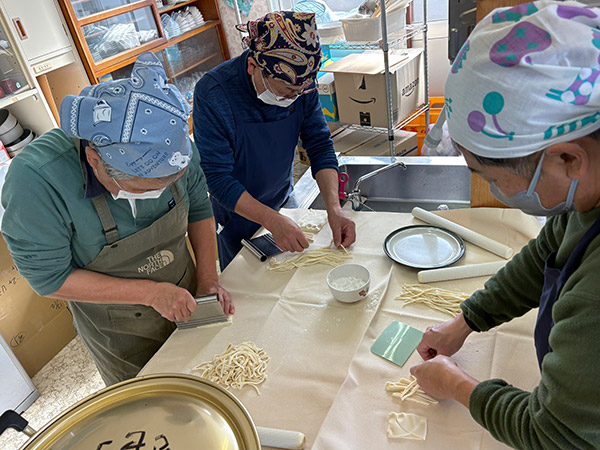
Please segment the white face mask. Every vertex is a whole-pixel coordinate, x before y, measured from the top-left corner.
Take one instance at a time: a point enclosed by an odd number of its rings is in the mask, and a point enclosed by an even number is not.
[[[124,190],[120,190],[116,195],[112,193],[114,200],[120,199],[137,200],[152,199],[156,199],[160,197],[166,188],[159,189],[148,191],[141,193],[132,193]]]
[[[267,85],[264,78],[261,69],[260,71],[261,78],[265,87],[265,91],[261,94],[257,94],[257,98],[263,102],[270,105],[278,106],[283,108],[288,107],[293,104],[298,97],[293,98],[289,98],[281,97],[277,96],[267,88]],[[257,93],[258,92],[252,76],[252,82]]]
[[[135,200],[156,199],[160,197],[165,190],[166,186],[160,189],[152,190],[141,193],[132,193],[127,191],[123,189],[117,181],[113,177],[113,180],[117,185],[120,189],[116,195],[111,193],[112,197],[116,200],[121,199],[127,199],[130,205],[134,219],[136,216],[136,209]]]

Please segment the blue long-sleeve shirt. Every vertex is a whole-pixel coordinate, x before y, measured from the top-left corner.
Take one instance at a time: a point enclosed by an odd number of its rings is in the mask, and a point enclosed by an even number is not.
[[[299,102],[303,102],[304,118],[299,136],[310,160],[313,177],[322,169],[331,168],[339,170],[330,133],[322,111],[316,91],[301,96],[288,108],[265,104],[258,99],[247,72],[248,50],[241,55],[218,66],[209,73],[217,73],[225,80],[230,97],[236,100],[235,104],[229,104],[222,87],[213,77],[205,76],[196,84],[194,96],[193,123],[194,139],[201,156],[201,162],[211,196],[227,209],[233,211],[242,193],[246,190],[242,183],[232,176],[235,161],[236,123],[233,112],[238,120],[248,123],[263,123],[281,120],[289,116],[293,107]]]

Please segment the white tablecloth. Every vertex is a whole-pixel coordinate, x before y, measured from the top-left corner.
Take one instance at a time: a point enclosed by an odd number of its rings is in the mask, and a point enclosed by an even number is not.
[[[409,376],[409,367],[421,361],[416,351],[402,368],[369,353],[371,345],[392,320],[399,320],[421,330],[451,318],[421,305],[404,306],[395,297],[401,293],[403,283],[417,283],[416,270],[394,263],[384,253],[382,244],[389,233],[403,226],[422,223],[408,214],[361,212],[350,212],[357,225],[357,241],[353,246],[353,261],[365,265],[371,272],[370,296],[357,304],[343,304],[333,299],[325,283],[329,266],[321,265],[306,267],[283,273],[271,272],[244,248],[222,274],[221,282],[231,293],[236,306],[232,325],[175,331],[139,375],[166,372],[193,373],[194,366],[224,351],[228,344],[252,340],[269,354],[268,378],[260,388],[260,396],[251,388],[231,391],[245,404],[257,426],[303,431],[307,438],[307,448],[324,449],[436,448],[453,449],[497,449],[506,447],[497,442],[470,417],[468,410],[456,402],[448,400],[426,407],[393,399],[384,389],[385,382]],[[488,333],[472,334],[454,358],[461,367],[478,379],[501,378],[524,389],[531,389],[540,381],[532,337],[535,315],[534,311]],[[512,247],[516,252],[539,232],[540,223],[516,210],[496,209],[466,209],[440,212],[440,215]],[[386,435],[386,416],[391,411],[411,412],[428,417],[428,435],[425,441],[389,440]],[[467,242],[465,255],[456,265],[495,261],[500,258]],[[470,293],[483,286],[486,277],[435,283],[439,287]],[[326,226],[317,236],[311,249],[329,245],[332,231]],[[286,215],[298,220],[306,210],[283,210]]]

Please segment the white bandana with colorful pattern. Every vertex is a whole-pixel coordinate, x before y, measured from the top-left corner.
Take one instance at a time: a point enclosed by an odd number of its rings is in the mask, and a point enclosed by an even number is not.
[[[586,6],[577,2],[538,1],[509,8],[497,8],[479,23],[463,46],[452,67],[445,86],[445,110],[450,137],[476,155],[494,158],[519,157],[534,153],[556,143],[565,142],[587,135],[600,127],[600,9]]]

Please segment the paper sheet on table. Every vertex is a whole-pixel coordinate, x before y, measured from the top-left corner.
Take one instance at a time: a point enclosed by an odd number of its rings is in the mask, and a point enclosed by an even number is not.
[[[251,387],[230,391],[241,400],[258,426],[302,431],[307,436],[306,448],[348,449],[389,448],[385,432],[385,417],[399,404],[384,389],[385,381],[406,376],[416,353],[402,369],[370,353],[369,346],[391,320],[399,320],[422,330],[433,323],[444,321],[449,317],[418,304],[403,309],[401,303],[392,299],[400,292],[402,283],[416,283],[416,270],[397,265],[384,255],[383,244],[386,236],[397,228],[417,223],[410,214],[351,212],[351,216],[357,223],[357,243],[351,247],[355,262],[365,265],[371,272],[372,282],[369,296],[363,301],[353,304],[343,304],[334,300],[324,281],[331,266],[319,265],[300,268],[292,272],[271,272],[245,248],[238,254],[221,276],[221,283],[231,294],[236,307],[233,326],[176,331],[144,368],[140,375],[162,372],[192,373],[193,367],[223,351],[227,345],[250,341],[263,348],[271,358],[267,371],[267,378],[260,388],[260,397]],[[516,251],[531,237],[536,236],[539,224],[515,210],[480,210],[444,211],[446,217],[505,243],[514,242]],[[483,432],[461,405],[444,407],[452,412],[441,430],[438,421],[429,421],[429,434],[434,438],[444,432],[458,435],[454,441],[458,445],[466,430],[480,440]],[[483,361],[478,355],[494,352],[501,333],[484,334],[471,348],[473,360]],[[441,287],[469,292],[481,287],[486,277],[437,283]],[[468,243],[462,264],[495,261],[495,256]],[[327,225],[318,234],[311,248],[327,246],[331,240],[331,231]],[[530,351],[529,334],[516,349],[500,346],[495,351]],[[473,375],[484,379],[490,376],[489,359],[481,371],[474,370]],[[501,342],[511,343],[520,332],[508,330]],[[285,214],[298,220],[307,210],[284,210]],[[443,445],[447,449],[472,447]],[[495,370],[501,373],[510,369],[501,367]],[[384,440],[374,445],[370,438]],[[420,444],[428,447],[429,438]],[[467,369],[480,366],[466,364]]]
[[[404,269],[399,265],[394,268],[387,294],[354,356],[346,378],[319,432],[313,448],[319,450],[381,448],[423,449],[422,448],[506,450],[506,446],[496,441],[472,419],[467,409],[455,401],[443,400],[437,405],[426,406],[412,403],[402,402],[385,391],[385,382],[410,376],[410,367],[423,361],[416,351],[402,368],[372,355],[369,348],[391,320],[398,320],[423,331],[429,325],[447,320],[450,316],[415,303],[402,308],[402,302],[393,299],[402,291]],[[454,357],[461,368],[480,380],[498,377],[529,391],[536,386],[540,378],[533,345],[532,335],[537,311],[533,311],[524,316],[487,333],[471,334],[463,347]],[[413,413],[426,417],[428,421],[427,439],[423,442],[389,439],[386,434],[387,415],[391,411]],[[494,221],[494,215],[514,215],[511,211],[495,210],[479,217],[485,218],[486,228],[499,240],[508,234],[512,242],[521,246],[538,233],[539,224],[525,219],[525,226],[506,217],[516,228]],[[483,282],[469,279],[434,283],[438,286],[470,293],[481,286]],[[467,248],[465,264],[483,261]],[[481,229],[476,221],[470,218],[474,229]],[[456,211],[453,220],[458,216],[465,213]],[[361,414],[356,413],[358,404]]]

